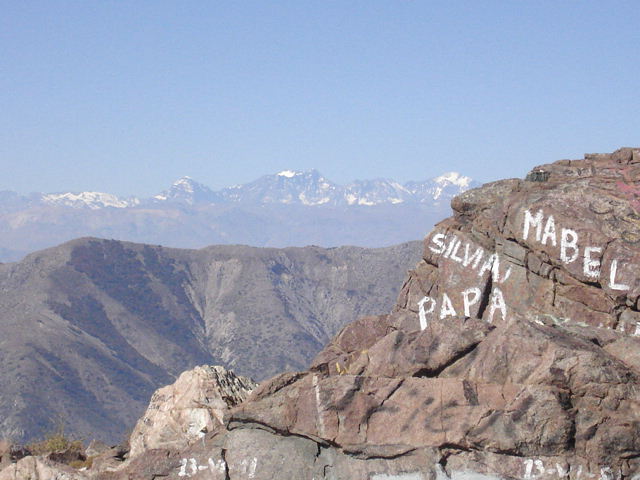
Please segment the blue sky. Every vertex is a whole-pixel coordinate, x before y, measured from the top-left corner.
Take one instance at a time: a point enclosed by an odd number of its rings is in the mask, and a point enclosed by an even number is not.
[[[124,0],[26,1],[0,0],[0,188],[21,191],[99,190],[120,194],[152,194],[166,187],[176,178],[186,174],[214,188],[241,183],[281,170],[316,168],[339,184],[357,178],[391,177],[401,181],[421,180],[452,169],[484,181],[523,175],[534,165],[562,158],[580,158],[586,152],[607,152],[621,146],[640,146],[640,4],[636,1],[489,2],[399,1],[200,1]]]

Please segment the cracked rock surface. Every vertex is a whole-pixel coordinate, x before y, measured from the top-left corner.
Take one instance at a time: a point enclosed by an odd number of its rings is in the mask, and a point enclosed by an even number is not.
[[[225,414],[225,427],[180,450],[150,450],[138,456],[117,473],[98,474],[98,478],[288,479],[455,480],[523,479],[618,480],[640,478],[640,223],[640,149],[622,149],[610,154],[586,155],[583,160],[563,161],[537,167],[524,180],[512,179],[493,183],[465,193],[453,200],[454,215],[439,224],[425,239],[423,259],[406,279],[394,310],[390,314],[361,318],[346,326],[320,353],[306,372],[284,373],[260,384],[244,402]]]

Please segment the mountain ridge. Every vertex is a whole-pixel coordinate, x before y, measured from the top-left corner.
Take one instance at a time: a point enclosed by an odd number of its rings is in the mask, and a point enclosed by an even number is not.
[[[89,437],[100,431],[104,440],[115,442],[143,411],[152,392],[195,365],[219,363],[258,380],[286,369],[302,369],[342,325],[357,316],[391,308],[406,272],[419,256],[419,241],[381,249],[353,247],[323,248],[319,247],[261,248],[237,245],[214,245],[197,250],[172,248],[86,237],[33,253],[20,262],[0,265],[0,422],[0,437],[33,438],[47,431],[53,411],[65,417],[70,431]]]
[[[250,182],[214,190],[188,176],[179,177],[168,189],[149,197],[129,196],[119,196],[108,192],[86,191],[67,191],[21,195],[10,190],[0,192],[15,202],[39,203],[77,208],[97,209],[102,208],[129,208],[166,202],[183,202],[191,205],[225,203],[296,203],[308,206],[331,205],[359,205],[370,206],[384,204],[395,204],[407,202],[424,203],[437,200],[447,188],[450,195],[459,193],[478,184],[471,179],[457,172],[449,172],[421,181],[411,181],[400,183],[388,178],[378,178],[352,181],[342,186],[328,179],[315,169],[305,171],[284,170],[274,174],[264,175]],[[396,196],[384,196],[385,192],[394,192]]]
[[[354,182],[348,186],[340,186],[328,180],[317,171],[300,172],[284,170],[248,183],[216,191],[188,177],[180,178],[168,189],[150,198],[120,197],[111,194],[95,192],[36,194],[22,196],[14,192],[0,192],[0,261],[15,261],[28,253],[81,237],[90,236],[183,248],[200,248],[213,244],[243,244],[261,247],[279,247],[313,245],[328,247],[343,245],[357,245],[365,247],[382,247],[422,238],[430,226],[447,215],[450,198],[474,185],[470,178],[455,174],[442,175],[433,181],[415,182],[402,185],[391,180],[379,179]]]

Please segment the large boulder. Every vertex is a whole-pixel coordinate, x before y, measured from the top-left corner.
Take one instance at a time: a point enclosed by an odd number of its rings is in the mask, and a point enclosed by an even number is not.
[[[225,413],[245,399],[248,394],[256,385],[251,379],[239,376],[221,366],[199,366],[180,375],[176,382],[158,390],[153,394],[148,409],[136,425],[130,437],[130,457],[135,457],[146,450],[163,448],[174,449],[183,448],[204,437],[207,432],[214,432],[222,427]]]
[[[610,154],[586,155],[583,160],[558,162],[536,168],[524,179],[502,180],[465,193],[451,201],[454,213],[425,238],[423,258],[404,283],[395,308],[390,314],[360,319],[345,327],[314,360],[308,372],[285,373],[263,383],[227,415],[226,428],[210,433],[181,451],[171,452],[142,478],[245,479],[383,480],[508,479],[537,480],[640,480],[640,275],[640,149],[622,149]],[[148,468],[152,461],[141,455],[136,460]]]

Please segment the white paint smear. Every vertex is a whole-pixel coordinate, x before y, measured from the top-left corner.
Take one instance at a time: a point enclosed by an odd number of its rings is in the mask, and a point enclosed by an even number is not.
[[[319,433],[321,437],[325,437],[325,428],[324,421],[322,415],[322,410],[320,394],[320,390],[318,378],[315,374],[312,379],[312,384],[314,388],[316,404],[318,425]]]

